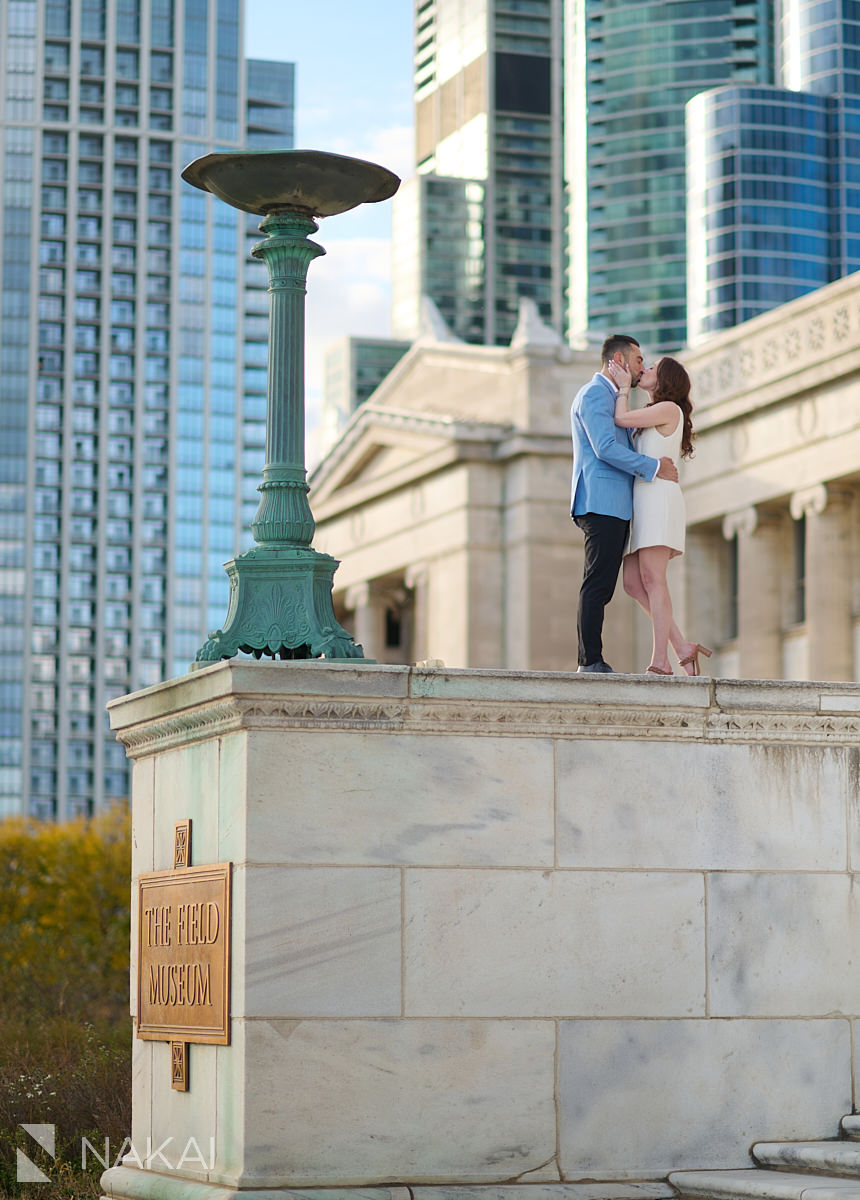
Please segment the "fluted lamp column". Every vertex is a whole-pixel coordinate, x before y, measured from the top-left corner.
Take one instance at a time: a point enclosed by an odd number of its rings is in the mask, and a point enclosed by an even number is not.
[[[304,303],[309,262],[325,251],[307,238],[318,228],[312,218],[290,212],[266,217],[259,226],[269,237],[252,248],[252,254],[266,264],[269,280],[270,308],[266,442],[260,505],[251,527],[258,545],[311,545],[315,526],[307,498],[308,491],[304,455]],[[290,353],[283,353],[284,346],[290,346]]]
[[[212,633],[195,658],[201,664],[235,656],[239,651],[259,657],[348,659],[363,658],[363,650],[334,617],[331,592],[338,561],[311,548],[315,525],[308,500],[304,444],[304,306],[308,265],[325,250],[308,237],[319,229],[314,218],[338,214],[365,202],[387,200],[400,185],[397,176],[375,163],[322,152],[298,150],[212,154],[194,161],[181,174],[186,181],[217,196],[234,207],[264,216],[259,228],[266,236],[251,252],[265,263],[269,280],[270,308],[266,442],[260,503],[251,528],[257,546],[224,564],[231,586],[225,627]]]

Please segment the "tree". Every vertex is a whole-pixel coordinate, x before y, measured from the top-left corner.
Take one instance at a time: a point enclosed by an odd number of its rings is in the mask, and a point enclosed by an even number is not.
[[[0,824],[0,1003],[0,1010],[46,1016],[61,1014],[74,1019],[117,1019],[128,1012],[128,973],[130,925],[130,818],[127,809],[118,807],[101,817],[59,824],[12,819]]]

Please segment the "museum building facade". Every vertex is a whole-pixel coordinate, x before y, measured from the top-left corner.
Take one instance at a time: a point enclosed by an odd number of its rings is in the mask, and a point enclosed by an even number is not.
[[[343,560],[335,579],[336,609],[370,657],[389,664],[439,659],[447,666],[572,671],[576,666],[575,610],[582,562],[581,537],[569,518],[569,409],[576,392],[598,367],[598,349],[570,350],[525,303],[510,347],[489,347],[420,338],[353,420],[312,478],[318,547]],[[860,279],[854,274],[717,336],[681,356],[692,373],[696,456],[681,466],[688,521],[686,554],[670,569],[677,614],[687,635],[714,648],[709,665],[714,676],[823,680],[860,678],[860,578],[858,550],[860,475]],[[618,670],[642,671],[650,653],[650,626],[619,589],[606,615],[606,656]]]

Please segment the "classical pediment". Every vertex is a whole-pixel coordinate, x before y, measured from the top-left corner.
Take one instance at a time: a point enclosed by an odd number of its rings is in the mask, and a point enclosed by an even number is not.
[[[360,408],[312,476],[314,513],[321,515],[320,506],[330,502],[337,508],[359,503],[422,479],[456,461],[493,456],[499,444],[515,430],[568,437],[568,410],[575,391],[593,372],[593,360],[584,363],[556,340],[535,342],[534,323],[525,323],[521,340],[512,348],[444,342],[416,342],[394,367],[365,404]]]
[[[365,447],[362,457],[353,464],[351,472],[340,481],[340,486],[347,486],[353,482],[380,479],[415,463],[420,456],[416,454],[415,445],[383,444],[377,441]]]
[[[367,405],[360,410],[338,442],[311,476],[312,506],[316,515],[323,516],[323,507],[330,503],[336,508],[345,503],[355,504],[422,479],[471,454],[485,456],[508,430],[507,426],[478,422],[466,422],[424,414],[402,413]]]

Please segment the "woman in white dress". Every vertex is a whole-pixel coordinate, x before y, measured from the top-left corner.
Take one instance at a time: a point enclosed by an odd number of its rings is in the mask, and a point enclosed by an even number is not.
[[[678,483],[660,479],[649,481],[634,479],[633,517],[623,565],[623,586],[628,595],[638,602],[651,619],[653,632],[652,659],[647,671],[654,674],[673,675],[667,652],[670,643],[687,675],[700,675],[699,654],[710,657],[711,649],[685,639],[673,618],[672,602],[667,580],[667,569],[670,559],[684,552],[686,519],[683,495]],[[619,388],[615,412],[615,424],[636,430],[635,439],[637,451],[658,458],[691,458],[693,451],[689,374],[677,360],[665,356],[644,371],[638,385],[650,395],[646,407],[629,411],[630,375],[613,363],[613,378]]]

